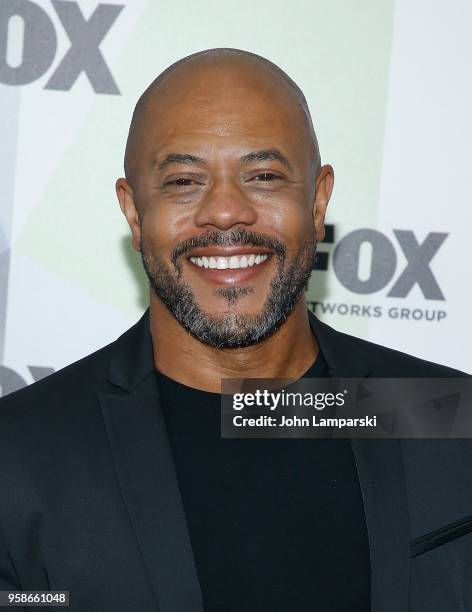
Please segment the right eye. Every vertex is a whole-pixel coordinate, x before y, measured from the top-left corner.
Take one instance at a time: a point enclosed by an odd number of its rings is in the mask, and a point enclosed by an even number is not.
[[[186,178],[179,178],[174,180],[173,180],[166,183],[166,185],[191,186],[189,185],[193,184],[198,184],[194,180]]]

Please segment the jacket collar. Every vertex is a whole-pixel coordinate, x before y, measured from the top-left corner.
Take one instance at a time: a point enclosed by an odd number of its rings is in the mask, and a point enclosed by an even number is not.
[[[154,368],[152,338],[150,330],[149,313],[149,307],[136,324],[135,324],[117,339],[112,346],[112,354],[110,360],[108,372],[110,382],[126,391],[132,391]]]
[[[363,342],[358,339],[343,333],[337,331],[325,323],[322,322],[309,310],[309,320],[311,328],[318,342],[321,351],[328,365],[329,374],[333,378],[363,378],[371,374],[372,369],[365,356],[359,350],[358,346],[354,346],[356,343]]]

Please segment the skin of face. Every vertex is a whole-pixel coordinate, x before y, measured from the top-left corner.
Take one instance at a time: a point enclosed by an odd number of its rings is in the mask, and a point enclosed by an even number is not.
[[[171,254],[177,245],[210,232],[227,233],[244,230],[275,239],[286,248],[286,266],[313,241],[313,233],[318,241],[324,237],[324,218],[333,185],[333,171],[330,165],[322,166],[315,177],[313,149],[306,116],[291,88],[269,70],[254,63],[240,63],[232,61],[208,62],[203,61],[181,66],[164,80],[146,102],[140,122],[139,146],[133,153],[133,178],[118,179],[116,187],[120,205],[131,228],[134,248],[140,252],[142,244],[170,269],[180,266],[181,277],[191,290],[200,308],[209,315],[218,317],[229,313],[255,315],[263,308],[280,261],[269,249],[269,258],[241,281],[241,271],[225,270],[212,275],[204,272],[188,259],[192,255],[201,255],[200,251],[188,253],[175,262]],[[306,327],[306,309],[302,297],[283,327]],[[239,288],[237,299],[227,300],[229,288]],[[151,307],[164,312],[161,304],[152,296]]]

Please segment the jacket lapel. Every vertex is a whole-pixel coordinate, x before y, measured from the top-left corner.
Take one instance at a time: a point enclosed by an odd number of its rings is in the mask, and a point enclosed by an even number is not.
[[[408,610],[409,562],[410,530],[405,477],[400,440],[392,439],[385,440],[353,438],[351,442],[359,479],[364,505],[369,542],[371,562],[371,594],[372,612],[401,612]],[[310,312],[310,324],[326,360],[332,378],[363,378],[375,374],[375,364],[369,363],[367,351],[361,351],[357,343],[352,337],[336,331],[320,321]]]
[[[109,378],[115,389],[98,393],[118,481],[147,570],[160,612],[203,612],[201,594],[182,502],[161,408],[152,357],[152,344],[148,324],[148,317],[146,312],[142,319],[116,342],[110,363]]]

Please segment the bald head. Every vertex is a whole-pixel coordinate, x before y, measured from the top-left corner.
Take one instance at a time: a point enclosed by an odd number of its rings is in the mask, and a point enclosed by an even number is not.
[[[147,148],[156,122],[165,122],[166,110],[171,109],[183,101],[198,106],[202,96],[202,91],[220,101],[215,103],[225,104],[225,97],[231,96],[232,91],[243,88],[246,93],[245,99],[250,103],[250,93],[265,97],[266,106],[279,104],[288,109],[292,108],[293,121],[301,124],[304,135],[300,144],[307,147],[311,162],[311,170],[316,178],[321,166],[319,148],[310,113],[304,94],[294,81],[276,65],[265,58],[249,52],[235,49],[220,48],[207,50],[190,55],[176,62],[166,69],[151,83],[138,100],[132,118],[126,148],[124,164],[126,177],[131,184],[135,184],[143,162],[143,153]]]

